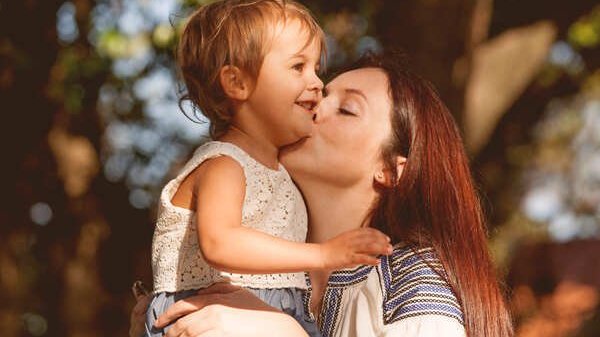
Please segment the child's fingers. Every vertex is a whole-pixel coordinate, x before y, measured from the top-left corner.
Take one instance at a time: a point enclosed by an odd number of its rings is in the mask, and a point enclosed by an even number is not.
[[[379,263],[379,259],[375,257],[369,255],[363,254],[355,254],[353,264],[356,265],[376,265]]]
[[[387,235],[380,231],[372,228],[370,229],[376,233],[374,234],[377,239],[383,242],[389,243],[391,242],[391,238]]]
[[[360,253],[374,256],[381,255],[388,255],[392,253],[393,247],[389,243],[385,242],[377,241],[372,239],[366,238],[361,241],[361,242],[356,244],[355,247],[358,253]]]
[[[158,317],[154,324],[154,326],[158,328],[162,328],[179,318],[190,313],[200,309],[207,305],[202,301],[206,295],[201,296],[197,295],[175,302],[174,304],[167,308],[167,310]]]
[[[165,312],[158,317],[154,325],[158,328],[162,328],[172,322],[182,317],[215,303],[219,303],[223,301],[223,294],[219,293],[206,294],[196,295],[176,302],[168,308]]]
[[[362,227],[364,228],[360,228],[360,230],[370,237],[376,238],[379,240],[381,240],[389,242],[390,238],[385,234],[379,230],[369,227]]]
[[[355,233],[360,240],[364,239],[368,240],[388,244],[386,243],[390,243],[391,239],[386,235],[380,231],[373,228],[367,228],[369,227],[365,228],[362,228],[358,229]]]
[[[206,336],[206,332],[210,330],[214,324],[214,319],[211,319],[210,314],[204,310],[200,310],[181,318],[171,326],[167,332],[164,336],[166,337],[189,336]]]
[[[151,298],[149,295],[143,295],[145,296],[141,296],[136,299],[137,301],[132,311],[134,315],[145,315],[148,306],[150,302]]]
[[[133,284],[131,289],[133,294],[136,299],[138,299],[149,294],[148,290],[147,290],[142,281],[138,280],[133,283]]]
[[[362,244],[359,253],[370,255],[377,255],[381,252],[386,250],[386,246],[376,242],[370,242],[368,241]]]

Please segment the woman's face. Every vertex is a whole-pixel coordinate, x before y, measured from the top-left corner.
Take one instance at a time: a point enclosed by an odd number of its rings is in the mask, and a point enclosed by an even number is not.
[[[390,115],[392,104],[388,91],[389,86],[386,74],[379,68],[363,68],[343,73],[330,82],[325,88],[323,98],[316,109],[315,125],[311,137],[283,150],[280,157],[283,164],[297,183],[302,186],[304,181],[310,181],[342,187],[348,187],[362,182],[371,184],[376,171],[383,166],[381,151],[383,144],[390,138],[391,130]]]

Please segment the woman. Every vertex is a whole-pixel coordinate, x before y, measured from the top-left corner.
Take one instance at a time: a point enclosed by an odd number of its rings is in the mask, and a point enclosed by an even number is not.
[[[302,191],[309,210],[310,228],[309,241],[321,242],[349,229],[365,226],[377,228],[391,237],[395,248],[392,256],[382,257],[379,266],[363,266],[350,270],[315,273],[310,274],[311,289],[306,303],[311,312],[316,313],[324,336],[511,336],[512,328],[487,249],[482,212],[474,188],[459,132],[449,112],[430,84],[402,67],[396,57],[367,55],[353,69],[338,76],[326,87],[323,99],[318,107],[313,136],[285,151],[280,158]],[[227,285],[217,285],[188,300],[176,303],[157,323],[163,324],[185,315],[174,324],[167,336],[260,336],[269,335],[302,336],[303,332],[293,320],[281,313],[275,312],[243,290]]]

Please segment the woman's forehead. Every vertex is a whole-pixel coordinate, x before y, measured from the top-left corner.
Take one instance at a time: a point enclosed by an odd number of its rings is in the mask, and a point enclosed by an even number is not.
[[[337,76],[326,85],[327,91],[338,90],[355,89],[371,94],[376,94],[379,92],[386,92],[388,88],[388,84],[387,77],[384,71],[379,68],[360,68],[345,72]]]
[[[345,97],[349,94],[357,94],[364,97],[369,110],[374,110],[382,112],[391,110],[392,101],[389,92],[389,82],[386,74],[381,68],[361,68],[342,73],[331,81],[325,88],[326,95],[335,95],[341,97]]]

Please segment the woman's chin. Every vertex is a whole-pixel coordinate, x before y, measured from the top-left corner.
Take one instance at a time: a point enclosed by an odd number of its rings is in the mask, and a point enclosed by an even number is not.
[[[297,152],[300,149],[304,147],[310,138],[311,137],[304,137],[297,141],[297,142],[287,145],[280,149],[280,156],[283,155],[287,155],[291,153]]]
[[[306,160],[306,150],[308,150],[309,145],[311,141],[310,137],[306,137],[292,144],[286,146],[280,149],[279,155],[279,159],[286,168],[289,168],[290,165],[293,165],[299,161]]]

